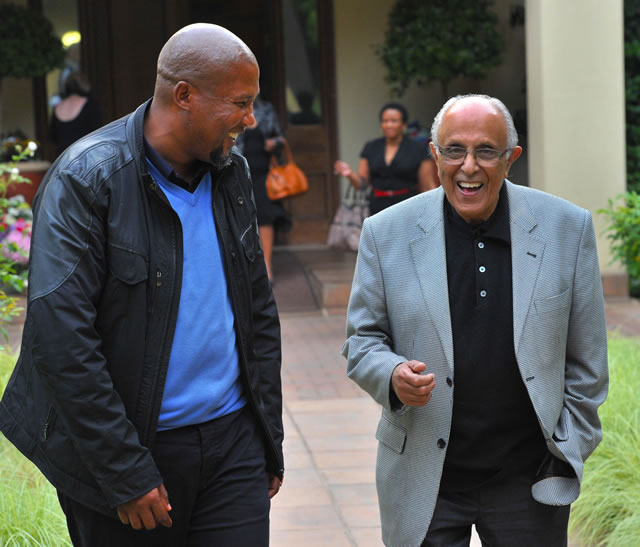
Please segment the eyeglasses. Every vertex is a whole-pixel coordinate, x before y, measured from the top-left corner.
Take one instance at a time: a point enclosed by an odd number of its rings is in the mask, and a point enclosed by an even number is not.
[[[486,167],[491,167],[497,165],[501,158],[512,149],[506,149],[501,151],[490,148],[481,148],[469,150],[462,147],[456,146],[442,147],[436,146],[445,163],[451,165],[459,165],[463,164],[466,158],[467,154],[471,153],[479,166]]]

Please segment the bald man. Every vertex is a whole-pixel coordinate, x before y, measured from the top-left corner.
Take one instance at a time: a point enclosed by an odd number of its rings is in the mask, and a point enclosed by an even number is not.
[[[603,437],[597,411],[606,397],[608,384],[606,325],[594,230],[590,213],[562,199],[506,181],[511,166],[522,152],[510,113],[500,100],[483,95],[455,96],[444,105],[433,122],[431,148],[443,187],[414,197],[371,217],[364,224],[347,317],[347,340],[343,349],[350,376],[383,407],[378,430],[377,482],[384,545],[403,547],[468,546],[474,524],[483,544],[498,547],[529,546],[566,547],[569,506],[579,495],[584,463]]]
[[[268,545],[270,498],[278,492],[283,475],[279,321],[263,258],[246,160],[232,149],[239,133],[254,124],[253,103],[259,91],[259,70],[254,55],[239,38],[218,25],[198,24],[183,28],[168,40],[159,55],[154,96],[131,114],[87,136],[67,149],[51,167],[35,200],[28,307],[20,358],[0,405],[0,429],[41,470],[56,488],[74,546],[211,546]]]

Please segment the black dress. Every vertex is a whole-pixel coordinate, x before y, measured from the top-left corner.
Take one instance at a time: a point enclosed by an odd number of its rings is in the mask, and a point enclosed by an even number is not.
[[[93,131],[101,126],[101,118],[99,108],[96,102],[88,97],[86,102],[76,117],[71,120],[65,121],[59,120],[56,115],[53,109],[51,130],[53,139],[56,144],[56,152],[58,156],[70,145],[75,141]]]
[[[254,115],[258,122],[258,127],[245,130],[238,140],[238,147],[247,160],[250,169],[254,195],[256,203],[258,225],[273,225],[275,230],[283,232],[289,232],[292,224],[288,214],[284,208],[281,200],[273,201],[267,196],[265,182],[270,166],[271,154],[264,149],[266,139],[282,136],[276,113],[271,104],[264,101],[257,100],[254,106]]]
[[[428,143],[417,141],[405,135],[391,163],[387,165],[385,161],[385,138],[380,138],[367,142],[360,154],[361,158],[367,159],[369,167],[369,181],[372,188],[370,199],[370,216],[392,205],[400,202],[418,193],[418,172],[422,162],[431,159]],[[382,192],[394,193],[392,195],[376,195]]]

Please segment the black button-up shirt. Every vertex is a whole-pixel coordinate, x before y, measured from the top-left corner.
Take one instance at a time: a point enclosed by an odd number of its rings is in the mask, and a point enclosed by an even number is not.
[[[513,337],[512,270],[508,198],[503,185],[496,210],[487,221],[474,225],[465,222],[445,198],[445,227],[447,271],[454,352],[454,397],[452,426],[441,485],[442,491],[461,491],[470,489],[517,468],[521,470],[535,469],[546,449],[543,437],[516,362]]]

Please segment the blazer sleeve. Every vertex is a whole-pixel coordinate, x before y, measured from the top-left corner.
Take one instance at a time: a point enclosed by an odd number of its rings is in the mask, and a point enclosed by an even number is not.
[[[394,403],[398,401],[391,388],[391,377],[394,369],[398,364],[408,361],[407,358],[394,352],[392,335],[386,301],[384,282],[384,275],[370,220],[366,219],[364,223],[360,243],[347,315],[346,333],[347,339],[342,349],[342,354],[347,360],[347,375],[383,407],[390,411],[404,410],[404,407],[399,408]]]
[[[596,238],[590,213],[585,211],[584,225],[575,269],[571,310],[567,340],[564,397],[564,406],[569,412],[583,461],[593,452],[602,438],[601,424],[597,412],[598,407],[604,402],[608,391],[608,369],[606,324],[603,294],[596,247]],[[562,426],[561,420],[558,427]]]

